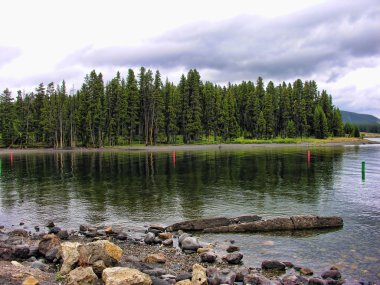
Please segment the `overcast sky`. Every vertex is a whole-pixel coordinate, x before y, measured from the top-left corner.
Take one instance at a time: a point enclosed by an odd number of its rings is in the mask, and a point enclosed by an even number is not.
[[[90,1],[13,0],[0,2],[0,89],[10,88],[14,93],[19,89],[31,91],[42,81],[46,85],[51,81],[58,83],[65,79],[69,87],[79,88],[85,75],[93,69],[103,73],[106,79],[111,79],[118,70],[126,77],[128,67],[137,70],[141,66],[160,70],[163,77],[175,82],[190,68],[198,68],[203,79],[223,84],[245,80],[255,81],[261,75],[266,83],[271,80],[277,83],[298,79],[307,80],[316,80],[320,89],[326,89],[333,97],[334,104],[342,109],[380,116],[380,4],[378,0],[351,0],[332,1],[314,0],[274,1],[270,0],[260,1],[247,0],[221,1],[194,0],[190,1],[169,0],[135,1]]]

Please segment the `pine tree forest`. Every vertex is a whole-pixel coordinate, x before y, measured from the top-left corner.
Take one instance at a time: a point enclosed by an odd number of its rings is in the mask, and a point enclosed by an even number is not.
[[[339,109],[333,105],[331,96],[324,90],[319,92],[315,81],[303,81],[299,79],[292,83],[283,83],[276,86],[273,82],[264,83],[260,76],[255,82],[250,81],[220,86],[207,81],[203,82],[197,69],[190,69],[186,75],[182,75],[177,85],[167,80],[163,83],[161,73],[142,67],[137,75],[130,68],[125,79],[118,73],[111,81],[105,82],[102,75],[94,70],[84,78],[84,82],[79,90],[69,95],[65,81],[57,85],[50,83],[46,86],[42,83],[31,94],[19,91],[14,96],[7,88],[0,94],[0,124],[1,144],[6,147],[24,147],[35,146],[61,148],[70,147],[96,147],[137,144],[154,145],[158,144],[195,143],[201,140],[206,141],[230,142],[235,138],[258,139],[305,137],[325,138],[331,136],[358,135],[354,126],[344,127]]]

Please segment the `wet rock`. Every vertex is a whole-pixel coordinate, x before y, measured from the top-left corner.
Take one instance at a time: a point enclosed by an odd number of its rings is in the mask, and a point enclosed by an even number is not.
[[[197,251],[198,248],[202,247],[200,243],[199,242],[198,238],[194,237],[186,237],[182,240],[181,245],[182,250],[186,250]]]
[[[53,234],[47,234],[49,235],[44,235],[42,239],[39,243],[38,247],[41,254],[44,255],[50,250],[55,247],[59,247],[61,243],[60,239],[55,235]]]
[[[128,235],[126,233],[120,232],[122,233],[117,234],[116,239],[123,241],[124,241],[128,239]]]
[[[219,276],[220,276],[220,280],[221,284],[225,284],[234,285],[234,284],[236,277],[236,273],[227,269],[223,269],[222,271],[221,269]]]
[[[227,247],[226,251],[230,253],[238,251],[240,251],[240,248],[238,246],[231,244]]]
[[[330,270],[323,272],[321,276],[324,279],[330,278],[336,280],[338,280],[342,278],[341,273],[337,270]]]
[[[138,270],[124,267],[114,267],[112,268],[108,268],[104,270],[102,274],[102,278],[106,285],[151,285],[152,283],[150,276]]]
[[[121,259],[123,251],[120,247],[106,240],[97,241],[78,246],[79,258],[79,264],[82,266],[92,265],[94,263],[99,260],[103,260],[107,267],[112,266],[119,262]]]
[[[27,237],[29,236],[28,232],[26,230],[22,229],[16,229],[14,230],[8,233],[10,234],[7,235],[12,236]]]
[[[162,240],[162,244],[165,246],[172,246],[173,244],[173,239],[171,238],[169,239],[167,239],[163,241]]]
[[[103,271],[107,268],[103,260],[99,260],[93,263],[95,264],[92,264],[92,268],[95,274],[100,278],[101,278],[102,274]]]
[[[35,226],[34,228],[36,232],[39,232],[40,231],[40,227],[39,226]]]
[[[316,228],[338,228],[343,226],[343,219],[340,217],[335,216],[325,217],[318,216],[318,222]]]
[[[285,266],[289,268],[293,268],[294,266],[295,265],[291,262],[286,261],[282,262]]]
[[[180,281],[188,279],[189,280],[191,280],[192,276],[193,275],[188,272],[179,272],[181,273],[177,274],[176,279],[176,281]]]
[[[201,254],[200,253],[201,261],[203,262],[210,263],[214,263],[216,261],[217,257],[217,256],[214,252],[210,251],[207,251],[205,252]]]
[[[209,267],[206,269],[206,273],[208,280],[208,284],[211,285],[217,285],[221,284],[221,279],[219,269],[214,267]]]
[[[183,240],[188,237],[191,237],[191,235],[187,233],[184,233],[180,234],[180,235],[178,239],[179,246],[181,246]]]
[[[285,285],[299,285],[308,284],[308,280],[304,277],[303,276],[291,275],[287,275],[282,278],[282,284]]]
[[[312,277],[314,278],[310,278],[308,282],[308,285],[326,285],[326,282],[323,280],[318,278]]]
[[[230,253],[223,257],[223,260],[229,263],[230,264],[239,264],[241,261],[243,257],[243,254],[242,254],[238,252],[233,252],[235,253]]]
[[[236,277],[235,281],[238,282],[243,282],[244,278],[244,276],[248,275],[250,272],[249,268],[245,267],[240,267],[235,270]]]
[[[154,244],[155,242],[155,234],[151,232],[148,232],[144,238],[144,242],[147,244]]]
[[[60,244],[59,255],[60,255],[63,261],[60,271],[61,274],[64,275],[68,274],[72,269],[74,269],[77,264],[79,260],[79,255],[78,248],[81,244],[77,242],[65,242]]]
[[[0,259],[3,260],[11,260],[13,256],[13,248],[11,246],[5,245],[1,245],[0,243]]]
[[[16,245],[13,249],[13,254],[14,258],[19,259],[27,259],[30,255],[29,256],[30,251],[29,246],[25,244],[21,244],[23,245]]]
[[[223,217],[218,217],[216,218],[210,218],[202,219],[190,220],[177,223],[174,224],[166,228],[167,231],[176,231],[180,230],[191,231],[204,230],[204,229],[213,227],[229,225],[231,221],[227,218]]]
[[[36,285],[40,284],[38,279],[37,279],[33,276],[29,276],[27,277],[26,277],[22,283],[22,285]]]
[[[55,227],[55,225],[53,221],[48,221],[45,226],[49,228],[51,228]]]
[[[90,285],[95,284],[95,283],[98,279],[98,278],[91,267],[78,267],[70,272],[68,276],[67,283],[67,285]]]
[[[174,284],[167,281],[167,280],[156,277],[151,277],[152,283],[152,285],[167,285]]]
[[[47,265],[39,260],[37,260],[31,263],[31,268],[38,269],[42,271],[48,271],[49,268],[48,265]]]
[[[61,228],[57,227],[53,227],[51,228],[50,228],[48,233],[51,234],[57,234],[60,230],[61,232]]]
[[[152,224],[154,225],[150,225],[148,229],[149,232],[149,229],[156,230],[161,231],[159,232],[163,232],[165,231],[165,227],[161,226],[162,225]]]
[[[166,256],[161,253],[157,253],[159,254],[151,254],[145,257],[144,260],[145,263],[165,263],[166,261]]]
[[[143,272],[151,276],[157,277],[161,277],[161,276],[166,274],[167,273],[165,269],[159,268],[155,268],[151,269],[142,269],[142,273]]]
[[[262,263],[261,268],[264,270],[277,270],[284,271],[285,269],[285,264],[284,264],[281,262],[274,260],[264,260]]]
[[[162,243],[162,239],[157,236],[156,236],[154,240],[154,243],[157,244],[161,244]]]
[[[264,285],[272,285],[271,281],[263,275],[254,273],[247,274],[249,275],[244,276],[244,280],[243,283],[246,284]]]
[[[206,269],[202,266],[198,264],[194,264],[192,268],[193,269],[192,276],[192,280],[191,280],[193,285],[208,285],[206,273]]]
[[[161,232],[163,233],[159,233],[158,236],[162,239],[164,240],[173,238],[173,234],[169,232]]]
[[[50,249],[45,255],[46,260],[51,261],[49,262],[54,262],[52,261],[56,260],[58,253],[59,249],[58,247],[54,247]]]
[[[68,231],[66,230],[60,230],[57,234],[58,237],[62,240],[68,240],[69,236]]]
[[[314,274],[314,273],[310,268],[304,267],[300,269],[300,274],[307,276],[310,276]]]
[[[85,232],[89,230],[91,226],[89,225],[83,224],[79,226],[79,231],[81,232]]]
[[[38,246],[30,246],[29,249],[29,257],[35,257],[39,256],[39,250]]]

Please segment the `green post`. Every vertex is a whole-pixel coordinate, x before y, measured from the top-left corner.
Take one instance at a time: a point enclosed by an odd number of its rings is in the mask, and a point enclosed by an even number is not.
[[[365,178],[365,161],[362,161],[362,179],[364,182]]]

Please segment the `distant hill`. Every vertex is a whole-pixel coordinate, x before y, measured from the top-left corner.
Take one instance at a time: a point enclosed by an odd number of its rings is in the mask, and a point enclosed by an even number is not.
[[[380,124],[380,119],[372,115],[356,113],[355,112],[343,111],[341,110],[342,119],[345,124],[347,122],[359,125],[367,125]]]

